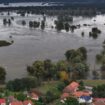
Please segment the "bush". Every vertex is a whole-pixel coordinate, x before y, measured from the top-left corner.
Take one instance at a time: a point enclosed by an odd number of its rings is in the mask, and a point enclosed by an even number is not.
[[[56,95],[55,97],[54,92],[48,91],[46,94],[46,102],[49,103],[55,100],[56,99]]]
[[[6,86],[8,90],[18,92],[18,91],[29,90],[32,88],[34,88],[40,85],[40,82],[36,79],[38,78],[23,78],[21,79],[16,79],[12,81],[9,81]]]
[[[64,82],[62,82],[58,84],[57,89],[60,91],[62,91],[65,87],[66,86]]]
[[[4,68],[2,67],[0,67],[0,82],[1,84],[5,83],[6,76],[6,72]]]
[[[23,101],[27,99],[27,96],[22,93],[17,93],[19,94],[15,94],[15,98],[20,101]]]

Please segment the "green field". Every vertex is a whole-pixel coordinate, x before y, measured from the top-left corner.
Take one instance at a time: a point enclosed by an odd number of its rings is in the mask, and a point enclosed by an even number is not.
[[[90,86],[95,86],[105,84],[105,80],[83,80],[84,84]]]

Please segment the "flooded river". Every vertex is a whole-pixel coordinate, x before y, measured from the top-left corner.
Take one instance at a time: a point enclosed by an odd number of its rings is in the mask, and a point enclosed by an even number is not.
[[[15,14],[10,14],[13,15],[15,19],[11,27],[5,26],[4,27],[2,21],[5,16],[6,18],[6,14],[3,16],[0,15],[0,39],[4,39],[10,41],[9,36],[12,35],[14,42],[14,44],[10,46],[6,47],[1,47],[0,50],[0,65],[6,68],[7,74],[7,80],[10,80],[15,78],[19,78],[23,77],[27,75],[26,69],[27,65],[33,64],[31,63],[36,60],[50,59],[54,61],[65,59],[64,54],[66,50],[76,48],[83,46],[87,48],[88,52],[88,60],[87,62],[90,66],[91,70],[96,69],[100,68],[99,67],[95,62],[95,58],[96,54],[100,53],[100,52],[102,49],[102,42],[104,41],[105,37],[105,24],[104,26],[105,20],[105,16],[103,15],[96,15],[98,16],[92,18],[74,17],[74,22],[72,23],[77,25],[80,24],[81,26],[81,28],[74,31],[74,33],[69,32],[65,32],[63,31],[59,33],[55,30],[50,28],[50,25],[53,25],[52,19],[54,22],[55,17],[47,17],[47,28],[43,31],[42,31],[39,29],[28,29],[30,28],[26,25],[27,26],[22,26],[20,23],[21,20],[28,20],[26,21],[37,19],[42,17],[40,16],[34,16],[36,15],[26,17],[22,17]],[[102,32],[97,39],[89,38],[89,33],[92,27],[98,27]],[[81,36],[81,32],[84,31],[85,33],[84,37]],[[84,27],[83,24],[90,24],[90,26]],[[92,78],[90,74],[90,79]],[[96,21],[93,20],[95,19]]]

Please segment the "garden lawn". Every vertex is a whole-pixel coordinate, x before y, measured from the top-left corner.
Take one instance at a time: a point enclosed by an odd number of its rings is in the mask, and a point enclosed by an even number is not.
[[[58,81],[53,81],[49,82],[45,82],[39,87],[37,89],[44,94],[48,91],[57,92],[58,92],[58,91],[57,87],[60,82]]]

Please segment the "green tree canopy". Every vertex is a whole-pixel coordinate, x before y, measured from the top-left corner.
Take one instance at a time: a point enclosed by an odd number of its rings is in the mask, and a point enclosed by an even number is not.
[[[6,72],[4,68],[2,67],[0,67],[0,83],[4,83],[6,78]]]

